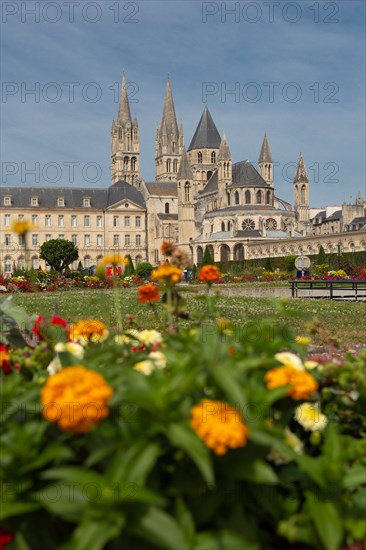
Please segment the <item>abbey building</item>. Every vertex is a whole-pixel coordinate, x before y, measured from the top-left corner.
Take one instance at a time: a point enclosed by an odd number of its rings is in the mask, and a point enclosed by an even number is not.
[[[345,251],[366,250],[366,202],[359,194],[354,204],[335,205],[317,209],[309,207],[309,179],[303,155],[299,156],[293,182],[294,204],[290,204],[276,195],[274,162],[267,134],[259,147],[258,169],[248,160],[233,161],[228,138],[219,132],[209,110],[205,107],[192,139],[186,148],[182,123],[178,126],[170,81],[167,81],[161,121],[155,137],[155,181],[145,181],[140,168],[140,133],[137,118],[132,118],[125,79],[123,78],[118,114],[111,127],[111,182],[100,189],[60,187],[1,187],[0,271],[10,272],[15,266],[39,266],[39,247],[44,241],[55,238],[69,239],[78,245],[80,259],[84,266],[94,265],[105,254],[115,251],[123,255],[130,254],[135,262],[147,260],[154,264],[162,261],[160,247],[164,240],[174,241],[186,249],[196,265],[201,262],[204,250],[207,245],[215,261],[223,261],[306,253],[314,255],[322,244],[327,252],[335,251],[339,245]],[[34,228],[29,238],[29,260],[25,257],[23,245],[11,231],[11,223],[18,218],[32,220]]]

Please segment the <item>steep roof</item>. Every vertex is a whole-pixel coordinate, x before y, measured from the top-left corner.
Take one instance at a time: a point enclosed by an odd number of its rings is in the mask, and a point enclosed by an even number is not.
[[[232,181],[233,187],[247,186],[248,187],[269,187],[267,183],[261,176],[252,164],[248,161],[243,161],[233,164],[232,169]]]
[[[325,222],[334,220],[338,220],[342,218],[342,210],[337,210],[327,218],[324,220]]]
[[[145,208],[145,202],[140,192],[129,184],[123,181],[119,181],[108,188],[101,188],[93,189],[89,188],[43,187],[24,187],[20,186],[4,187],[0,188],[0,196],[11,195],[12,199],[12,208],[29,208],[31,204],[31,197],[38,197],[39,206],[43,208],[48,208],[52,209],[57,207],[57,200],[60,196],[64,198],[65,207],[60,207],[60,213],[65,208],[83,208],[87,210],[83,205],[83,197],[90,197],[90,209],[105,209],[125,199]],[[35,214],[38,207],[34,207]],[[2,198],[0,203],[3,204]]]
[[[169,136],[169,135],[173,135],[178,136],[178,128],[173,98],[169,78],[168,78],[166,86],[166,90],[163,109],[162,119],[159,131],[161,136],[165,133]]]
[[[208,181],[206,185],[199,193],[200,197],[208,194],[214,193],[218,191],[218,173],[216,170]]]
[[[220,146],[221,139],[218,131],[210,113],[206,105],[189,147],[187,151],[194,149],[214,148],[218,149]]]
[[[193,175],[190,163],[185,149],[184,147],[181,158],[178,172],[177,176],[177,180],[193,180]]]
[[[266,133],[265,133],[258,161],[258,163],[266,162],[271,163],[273,163],[271,150],[269,145]]]
[[[122,79],[122,83],[120,100],[119,107],[118,118],[117,123],[124,126],[129,123],[132,127],[132,120],[129,103],[126,84],[124,73]]]
[[[217,160],[222,161],[231,160],[231,152],[226,139],[226,134],[224,133],[221,140],[220,147]]]
[[[307,172],[302,153],[300,153],[300,157],[298,162],[296,171],[294,179],[294,183],[309,183],[309,180]]]
[[[150,195],[154,195],[163,196],[169,197],[167,196],[172,196],[177,197],[177,183],[172,181],[164,182],[159,182],[153,181],[155,182],[145,182],[145,185]]]

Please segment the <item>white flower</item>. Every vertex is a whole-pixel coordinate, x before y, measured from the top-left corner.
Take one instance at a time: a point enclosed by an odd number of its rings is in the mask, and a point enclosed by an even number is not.
[[[165,368],[167,363],[165,355],[160,351],[154,351],[150,353],[148,357],[155,363],[156,368],[162,369]]]
[[[60,342],[55,345],[55,351],[59,353],[60,352],[68,352],[76,357],[80,359],[84,357],[84,351],[83,347],[79,344],[75,342],[70,342],[64,343]]]
[[[121,345],[133,342],[134,340],[138,339],[139,332],[135,329],[131,329],[125,334],[119,334],[114,337],[116,343]]]
[[[295,410],[295,414],[294,419],[307,431],[312,431],[312,432],[324,430],[328,422],[326,415],[322,414],[318,406],[320,405],[306,402],[298,406]]]
[[[154,345],[162,342],[162,337],[161,333],[155,330],[143,330],[137,334],[137,338],[145,345]]]
[[[62,366],[60,360],[58,356],[56,356],[50,363],[47,368],[49,375],[53,375],[60,371],[62,368]]]
[[[286,366],[292,367],[292,368],[303,371],[304,367],[302,362],[300,358],[296,355],[292,353],[288,352],[281,352],[283,353],[279,353],[275,354],[275,358],[281,363]]]
[[[312,370],[320,365],[319,364],[319,363],[315,361],[309,360],[308,360],[304,362],[305,369],[308,370]]]
[[[303,454],[303,443],[289,428],[285,428],[285,436],[284,441],[298,454]],[[274,449],[273,448],[267,456],[267,460],[268,459],[273,462],[277,465],[288,464],[292,459],[291,455],[285,453],[285,452]]]
[[[8,290],[5,286],[1,285],[0,286],[0,291],[7,292],[8,292]]]

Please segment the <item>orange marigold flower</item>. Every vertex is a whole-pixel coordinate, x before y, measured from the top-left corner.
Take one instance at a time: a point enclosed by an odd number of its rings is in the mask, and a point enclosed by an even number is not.
[[[231,405],[220,401],[204,400],[192,408],[191,413],[192,414],[191,425],[199,437],[203,440],[207,447],[213,450],[215,454],[222,455],[226,453],[229,448],[236,448],[245,446],[249,432],[248,427],[244,424],[243,419],[238,410]]]
[[[206,265],[201,268],[198,275],[198,279],[205,282],[210,283],[211,283],[220,279],[222,275],[217,267],[213,265]]]
[[[86,345],[90,342],[99,343],[103,341],[107,338],[109,333],[106,326],[102,321],[89,319],[80,321],[75,324],[71,325],[70,330],[70,339],[79,341],[82,345]]]
[[[163,241],[161,248],[161,252],[166,256],[170,256],[173,252],[175,249],[175,245],[172,243],[168,241]]]
[[[149,283],[150,284],[143,285],[138,288],[138,299],[140,303],[151,302],[159,300],[159,292],[157,287],[153,284]]]
[[[109,386],[100,374],[83,366],[78,365],[64,368],[59,372],[49,377],[41,391],[41,401],[43,408],[43,417],[50,422],[56,422],[61,430],[78,434],[89,432],[95,423],[108,416],[109,412],[107,404],[114,392],[113,388]]]
[[[271,389],[287,385],[290,386],[288,393],[294,400],[307,400],[318,389],[318,385],[315,379],[308,372],[299,370],[289,366],[285,366],[273,369],[272,369],[267,372],[265,376],[265,381],[268,389]]]
[[[164,280],[168,284],[174,284],[180,281],[182,276],[182,270],[178,268],[167,263],[164,263],[152,272],[151,277],[154,280]]]

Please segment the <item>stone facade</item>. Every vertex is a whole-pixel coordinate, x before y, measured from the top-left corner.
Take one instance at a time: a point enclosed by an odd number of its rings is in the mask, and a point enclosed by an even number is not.
[[[180,245],[189,252],[194,263],[200,263],[204,250],[208,246],[215,261],[237,260],[304,253],[315,254],[322,244],[328,253],[341,246],[344,251],[366,250],[366,203],[359,193],[354,204],[333,205],[318,209],[309,207],[309,179],[302,153],[299,158],[294,178],[294,207],[276,195],[272,153],[265,133],[258,160],[258,170],[247,159],[234,163],[226,136],[220,136],[209,110],[205,108],[187,151],[184,147],[183,124],[178,127],[170,81],[167,82],[161,123],[156,133],[155,182],[145,181],[140,172],[140,138],[137,118],[132,119],[125,80],[123,75],[118,117],[112,123],[111,144],[112,186],[97,189],[29,187],[2,187],[0,201],[0,271],[10,272],[16,266],[45,266],[39,259],[39,245],[52,238],[66,238],[78,245],[80,259],[84,266],[95,265],[99,258],[112,251],[131,256],[135,262],[146,260],[156,264],[163,260],[160,250],[163,241],[168,240]],[[35,227],[27,237],[26,247],[10,229],[13,221],[19,218],[32,220]]]

